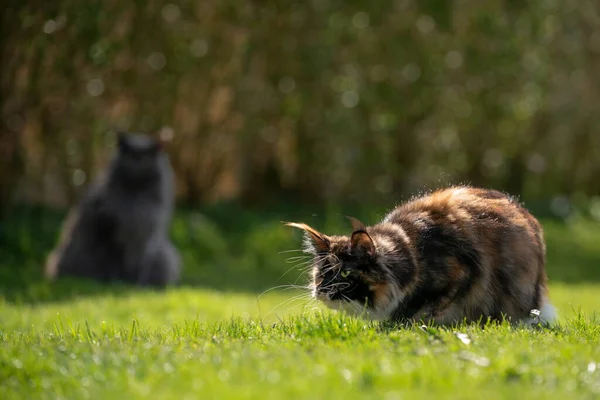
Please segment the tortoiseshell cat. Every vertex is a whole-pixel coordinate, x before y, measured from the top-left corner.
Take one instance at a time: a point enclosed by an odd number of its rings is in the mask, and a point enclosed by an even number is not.
[[[286,223],[305,231],[305,252],[314,256],[314,262],[311,286],[313,297],[324,302],[329,308],[342,309],[355,313],[366,311],[369,317],[379,320],[403,321],[412,320],[437,323],[444,325],[463,322],[484,322],[488,319],[530,323],[536,321],[548,323],[555,319],[555,308],[549,303],[545,265],[545,246],[542,228],[537,220],[515,200],[498,191],[461,186],[440,190],[398,206],[380,222],[368,228],[352,217],[353,233],[349,236],[328,236],[302,223]],[[541,310],[539,317],[534,320],[529,316],[532,309]]]

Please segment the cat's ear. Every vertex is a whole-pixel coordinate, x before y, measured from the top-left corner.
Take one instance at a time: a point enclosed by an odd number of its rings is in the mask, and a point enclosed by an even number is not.
[[[309,239],[316,252],[328,252],[330,249],[330,242],[329,238],[325,235],[319,232],[313,228],[303,223],[286,222],[284,225],[297,228],[304,230],[306,235]]]
[[[350,216],[345,217],[348,219],[349,219],[352,225],[353,232],[360,231],[366,231],[366,227],[365,226],[362,222],[355,218]]]
[[[118,147],[121,149],[127,148],[127,133],[123,131],[116,131],[117,141]]]
[[[367,255],[371,256],[375,255],[375,246],[373,241],[369,234],[365,231],[356,231],[352,233],[351,240],[351,248],[352,252],[357,253],[363,255]]]
[[[375,254],[375,246],[373,240],[367,232],[366,227],[362,222],[355,218],[351,217],[346,217],[351,221],[352,225],[353,231],[350,242],[352,251],[359,254],[366,254],[372,256]]]

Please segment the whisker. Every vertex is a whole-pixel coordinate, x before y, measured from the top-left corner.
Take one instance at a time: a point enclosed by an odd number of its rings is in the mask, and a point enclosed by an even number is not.
[[[365,311],[363,307],[360,306],[360,305],[353,301],[349,301],[348,303],[356,315],[361,316],[363,315]]]
[[[310,261],[306,261],[300,262],[294,265],[293,268],[304,269],[312,269],[310,268],[314,265],[313,264],[312,260],[308,260]],[[309,267],[307,268],[304,267]]]
[[[301,249],[293,249],[291,250],[286,250],[278,252],[278,254],[290,253],[295,252],[303,252],[303,250]]]
[[[348,288],[352,286],[352,284],[347,282],[338,282],[336,283],[332,283],[325,286],[322,286],[323,289],[338,288],[344,289]]]
[[[333,264],[328,267],[323,269],[323,273],[326,273],[333,270],[337,269],[337,273],[339,273],[341,271],[340,264],[338,263],[334,264]],[[337,275],[336,276],[337,278]]]
[[[311,260],[307,260],[309,261],[302,262],[294,265],[290,268],[278,278],[277,282],[280,282],[279,281],[293,270],[298,269],[303,271],[303,273],[310,271],[312,266],[313,261]]]
[[[286,258],[286,262],[291,262],[291,260],[297,260],[313,258],[311,256],[307,255],[301,255],[299,256],[294,256]]]
[[[278,282],[282,279],[289,273],[293,270],[298,268],[297,267],[296,265],[295,265],[290,268],[278,278],[276,282]]]
[[[308,298],[309,297],[304,294],[300,294],[300,295],[293,296],[279,303],[272,308],[267,314],[268,315],[271,311],[287,304],[289,304],[295,301],[300,300],[304,298]]]
[[[304,303],[300,303],[293,306],[287,309],[287,312],[290,313],[295,309],[299,307],[307,307],[310,303],[314,303],[314,299],[306,299],[308,300]],[[312,309],[313,309],[317,308],[313,306]]]
[[[281,289],[286,290],[297,289],[301,290],[304,289],[304,290],[308,289],[308,287],[299,285],[289,284],[285,284],[287,285],[280,285],[269,288],[264,291],[257,296],[257,302],[264,295],[274,290]]]
[[[281,307],[284,307],[293,303],[297,301],[302,301],[307,302],[313,299],[306,294],[304,292],[303,294],[291,297],[291,298],[284,301],[278,304],[272,308],[264,315],[265,317],[272,313],[277,309]]]
[[[302,272],[297,278],[294,282],[294,284],[297,284],[300,279],[305,277],[309,272],[311,272],[310,270],[306,270]]]
[[[294,265],[279,277],[277,281],[278,282],[282,279],[294,269],[298,269],[305,270],[305,272],[309,271],[313,268],[311,268],[314,263],[320,263],[324,258],[325,260],[326,256],[319,256],[321,257],[314,258],[310,257],[311,259],[298,263]],[[301,257],[303,258],[292,257],[292,258],[301,260],[305,257]],[[309,268],[304,268],[307,267]]]

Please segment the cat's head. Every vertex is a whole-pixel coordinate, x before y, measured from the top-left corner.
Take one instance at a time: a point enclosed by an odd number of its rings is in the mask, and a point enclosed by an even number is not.
[[[303,251],[313,256],[312,279],[310,286],[313,298],[320,300],[329,307],[335,309],[342,309],[352,314],[364,314],[368,317],[378,319],[386,319],[398,304],[402,296],[398,283],[389,266],[390,257],[394,255],[397,250],[384,233],[374,228],[369,228],[356,219],[349,217],[353,226],[352,234],[345,236],[332,236],[324,234],[303,223],[287,223],[285,225],[301,229],[305,232]]]
[[[139,176],[144,176],[157,173],[160,169],[160,161],[163,154],[161,142],[147,135],[135,133],[117,132],[118,150],[117,162],[120,173],[124,173],[132,177]]]

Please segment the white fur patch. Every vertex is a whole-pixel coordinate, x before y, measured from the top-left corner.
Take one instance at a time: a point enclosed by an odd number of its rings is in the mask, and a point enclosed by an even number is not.
[[[540,320],[545,323],[554,323],[558,318],[558,313],[556,308],[546,299],[540,311]]]
[[[550,303],[548,299],[544,299],[542,307],[539,311],[539,315],[534,314],[531,316],[523,319],[521,322],[526,325],[534,325],[538,323],[545,325],[552,325],[558,318],[558,313],[555,307]]]
[[[399,305],[405,297],[405,293],[402,292],[398,286],[394,284],[387,285],[389,289],[388,298],[389,299],[386,305],[382,307],[379,307],[373,311],[374,316],[375,314],[376,319],[381,321],[389,319],[394,311]]]

